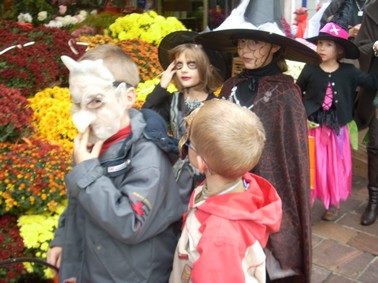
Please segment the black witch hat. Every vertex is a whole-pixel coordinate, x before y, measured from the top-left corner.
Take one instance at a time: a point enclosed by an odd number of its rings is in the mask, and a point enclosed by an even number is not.
[[[182,30],[184,31],[176,31],[169,34],[164,37],[161,42],[158,48],[158,56],[160,64],[165,70],[171,62],[171,59],[169,55],[169,51],[173,48],[181,44],[190,43],[196,44],[193,39],[199,34],[197,32]],[[206,48],[202,46],[209,59],[210,63],[219,71],[223,78],[229,77],[230,73],[230,68],[231,62],[230,58],[220,52]]]
[[[283,16],[284,0],[242,0],[238,7],[233,10],[228,18],[217,28],[212,31],[199,34],[194,40],[205,47],[221,51],[232,52],[236,52],[235,40],[240,39],[252,39],[267,42],[281,46],[284,50],[284,58],[291,60],[314,64],[319,64],[321,60],[320,56],[313,50],[309,47],[298,41],[285,36],[282,23]]]

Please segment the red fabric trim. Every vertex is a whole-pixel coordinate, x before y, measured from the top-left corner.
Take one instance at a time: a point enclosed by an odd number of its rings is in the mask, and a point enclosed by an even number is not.
[[[123,139],[129,136],[131,132],[131,125],[128,126],[120,130],[115,134],[106,140],[103,145],[101,149],[100,154],[101,155],[112,145],[118,141]]]

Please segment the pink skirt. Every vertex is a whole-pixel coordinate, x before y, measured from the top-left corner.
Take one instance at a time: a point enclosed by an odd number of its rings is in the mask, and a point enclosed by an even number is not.
[[[339,207],[340,201],[344,201],[352,194],[352,165],[351,148],[348,127],[343,125],[338,136],[333,130],[325,126],[321,126],[313,129],[309,129],[309,135],[314,137],[315,143],[315,184],[311,194],[313,203],[316,198],[323,202],[326,209],[327,209],[331,206]]]

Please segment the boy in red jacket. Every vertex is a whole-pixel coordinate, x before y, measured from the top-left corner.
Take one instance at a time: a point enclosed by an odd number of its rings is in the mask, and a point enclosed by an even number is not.
[[[281,200],[273,186],[266,180],[249,172],[258,162],[264,146],[265,138],[265,131],[258,117],[252,112],[247,109],[226,100],[213,99],[205,102],[202,106],[193,112],[186,121],[189,125],[187,133],[181,140],[181,150],[183,157],[188,153],[190,162],[202,173],[206,176],[205,181],[193,191],[187,212],[185,216],[183,230],[175,253],[173,270],[169,282],[218,282],[265,282],[266,273],[264,248],[270,234],[279,231],[282,214]]]

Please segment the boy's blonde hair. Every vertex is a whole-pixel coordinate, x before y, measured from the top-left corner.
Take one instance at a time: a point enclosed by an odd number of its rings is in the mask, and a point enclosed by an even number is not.
[[[89,60],[94,60],[102,59],[104,65],[112,74],[117,82],[126,82],[135,87],[137,87],[140,80],[139,72],[138,68],[136,64],[128,54],[119,47],[115,45],[111,44],[105,44],[96,47],[86,52],[78,61]]]
[[[236,178],[249,171],[257,165],[263,150],[265,142],[265,133],[264,128],[260,120],[255,113],[245,108],[226,100],[214,99],[206,101],[196,114],[190,126],[190,139],[193,143],[197,152],[206,162],[210,170],[227,178]]]
[[[213,92],[219,88],[223,82],[223,79],[220,73],[210,62],[208,57],[203,48],[199,45],[190,43],[185,43],[187,44],[182,44],[175,47],[169,51],[169,57],[171,62],[175,60],[182,54],[184,54],[187,60],[191,60],[195,62],[197,67],[198,72],[200,77],[200,84],[199,89],[208,93]],[[184,90],[182,85],[176,76],[173,77],[173,82],[180,91]]]

